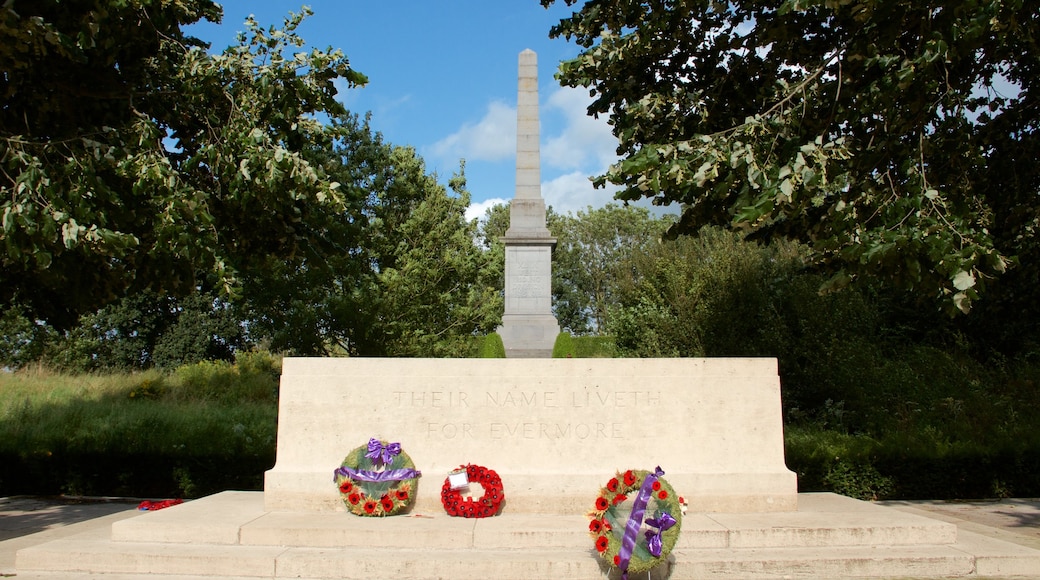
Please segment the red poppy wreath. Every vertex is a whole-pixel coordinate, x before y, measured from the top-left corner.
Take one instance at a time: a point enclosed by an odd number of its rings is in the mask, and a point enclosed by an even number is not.
[[[501,479],[495,471],[481,466],[469,464],[461,466],[450,474],[442,486],[442,504],[448,515],[469,518],[481,518],[493,516],[497,514],[504,499],[504,490]],[[477,499],[470,497],[463,498],[461,492],[474,482],[480,484],[484,491],[483,496]]]
[[[417,480],[421,475],[410,458],[403,451],[399,443],[391,443],[372,438],[367,445],[356,448],[345,458],[341,466],[334,471],[334,479],[345,505],[352,513],[363,516],[382,516],[393,515],[405,510],[413,503]]]
[[[639,470],[628,470],[609,480],[596,499],[594,509],[588,514],[590,518],[589,530],[597,552],[609,565],[621,569],[623,579],[630,573],[640,573],[650,570],[665,560],[678,539],[682,516],[679,498],[670,485],[661,477],[664,473],[659,466],[654,472]],[[623,510],[625,503],[635,491],[630,511]]]

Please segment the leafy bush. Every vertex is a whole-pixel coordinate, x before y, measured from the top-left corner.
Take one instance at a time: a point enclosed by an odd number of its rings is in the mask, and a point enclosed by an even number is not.
[[[999,442],[991,441],[986,444],[968,440],[952,441],[932,427],[913,432],[891,432],[882,436],[853,435],[837,430],[812,426],[787,426],[785,436],[787,465],[798,475],[800,491],[832,491],[863,499],[942,499],[1006,497],[1010,496],[1033,497],[1040,491],[1040,437],[1027,427]]]
[[[881,475],[873,465],[867,464],[854,464],[840,460],[833,464],[823,478],[823,481],[832,492],[863,500],[875,501],[879,499],[891,496],[893,489],[893,478]]]
[[[48,344],[54,340],[54,330],[45,325],[33,322],[27,317],[25,309],[15,303],[0,311],[0,368],[17,369],[38,361],[44,356]]]
[[[484,337],[480,344],[477,355],[478,358],[506,358],[506,354],[504,344],[501,337],[498,333],[490,333]]]
[[[575,358],[575,350],[573,340],[569,332],[564,331],[559,333],[555,339],[552,351],[552,358]]]
[[[775,335],[780,327],[778,300],[787,283],[803,266],[799,248],[791,243],[763,246],[742,240],[739,235],[706,227],[697,238],[684,237],[635,252],[618,269],[617,300],[607,324],[621,356],[749,356],[769,354],[784,337]]]
[[[612,358],[616,356],[616,349],[613,336],[580,336],[571,338],[574,348],[574,356],[577,358]]]
[[[174,372],[173,377],[178,386],[168,392],[172,400],[209,401],[226,404],[243,401],[273,402],[277,400],[277,381],[268,370],[242,369],[235,365],[222,361],[205,361],[190,365],[181,366]]]
[[[34,331],[33,356],[51,366],[69,373],[105,371],[132,371],[152,368],[173,369],[180,365],[209,360],[233,360],[235,352],[246,345],[244,330],[233,310],[225,303],[208,293],[196,293],[180,299],[176,299],[151,292],[142,292],[128,296],[92,314],[80,317],[78,325],[61,334],[49,327],[30,328]]]
[[[239,373],[243,375],[267,375],[276,381],[280,379],[281,374],[282,358],[271,353],[265,350],[249,350],[247,351],[238,351],[235,355],[235,366]]]

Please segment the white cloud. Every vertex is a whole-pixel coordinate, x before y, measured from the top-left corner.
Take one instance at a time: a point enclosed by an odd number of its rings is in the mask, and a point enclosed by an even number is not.
[[[573,213],[584,210],[589,206],[598,208],[614,201],[613,197],[618,188],[610,184],[604,189],[595,189],[589,178],[589,174],[582,171],[574,171],[542,183],[542,196],[547,206],[551,206],[555,212],[560,214]]]
[[[617,139],[612,135],[606,116],[601,116],[597,119],[587,115],[587,108],[593,100],[584,89],[560,88],[551,93],[545,103],[543,117],[556,114],[562,118],[562,128],[558,134],[546,137],[542,150],[542,163],[544,167],[565,170],[581,170],[593,174],[601,173],[616,160]]]
[[[458,131],[435,143],[429,149],[433,156],[443,159],[454,158],[463,158],[469,161],[496,161],[509,158],[515,154],[516,136],[516,109],[500,101],[493,101],[489,105],[482,119],[475,124],[469,123],[463,125]]]
[[[484,218],[486,211],[495,205],[504,204],[508,204],[509,200],[498,198],[491,198],[481,202],[471,203],[465,213],[465,218],[468,222],[474,219],[480,219]]]

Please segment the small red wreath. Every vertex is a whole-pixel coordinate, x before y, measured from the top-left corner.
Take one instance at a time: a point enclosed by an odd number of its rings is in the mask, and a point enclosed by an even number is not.
[[[452,489],[450,478],[446,478],[442,488],[442,504],[448,515],[469,518],[481,518],[493,516],[498,513],[501,503],[504,499],[504,491],[501,479],[495,471],[481,466],[467,464],[459,467],[460,470],[465,470],[469,481],[479,483],[484,491],[483,496],[477,499],[469,498],[462,498],[460,490]]]

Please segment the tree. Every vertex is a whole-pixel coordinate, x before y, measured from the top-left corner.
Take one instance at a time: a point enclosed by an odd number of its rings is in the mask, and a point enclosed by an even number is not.
[[[244,330],[239,317],[231,305],[209,293],[199,292],[178,299],[144,291],[126,297],[95,312],[81,317],[77,326],[62,334],[52,331],[39,337],[35,345],[39,351],[37,360],[43,360],[49,365],[69,371],[88,372],[103,370],[131,371],[154,367],[169,369],[206,360],[234,360],[235,352],[245,345]]]
[[[502,301],[494,280],[501,276],[501,260],[476,244],[476,223],[467,223],[464,214],[469,200],[463,171],[449,182],[456,192],[453,196],[427,170],[413,148],[390,145],[355,115],[330,120],[340,136],[330,147],[312,151],[307,157],[341,185],[339,191],[348,204],[347,211],[312,212],[300,227],[321,232],[314,245],[290,259],[274,259],[243,280],[242,301],[247,305],[250,333],[273,350],[309,355],[340,353],[367,356],[439,356],[463,354],[469,336],[491,330],[500,321]]]
[[[774,244],[767,246],[741,240],[739,235],[709,227],[696,238],[688,236],[646,245],[624,257],[620,266],[608,326],[619,350],[631,356],[777,356],[776,344],[763,344],[762,336],[768,336],[780,326],[777,322],[779,289],[787,287],[801,262],[798,252],[789,245]]]
[[[501,277],[500,263],[493,253],[481,251],[476,244],[477,232],[476,221],[467,222],[464,215],[470,200],[463,171],[454,176],[449,184],[456,195],[448,195],[433,176],[425,174],[421,160],[417,164],[413,149],[399,149],[396,153],[413,156],[410,167],[418,181],[422,195],[397,227],[379,227],[379,231],[391,233],[394,241],[378,259],[378,276],[380,293],[377,299],[377,351],[364,354],[388,354],[398,356],[461,356],[469,352],[471,336],[492,332],[501,321],[503,300],[496,283]]]
[[[659,239],[662,233],[671,222],[672,217],[654,218],[646,208],[609,204],[601,208],[590,207],[575,214],[560,214],[549,207],[546,214],[547,227],[557,241],[552,258],[552,303],[553,313],[562,328],[576,335],[597,334],[604,330],[616,283],[615,270],[624,257]],[[504,246],[500,240],[509,226],[509,205],[499,204],[488,209],[480,229],[480,238],[486,248],[495,252],[499,260],[504,260]],[[501,291],[504,282],[499,280],[497,286]],[[502,264],[499,271],[505,271]]]
[[[836,288],[855,280],[878,278],[963,312],[1015,261],[1030,273],[1020,287],[1036,298],[1037,228],[1040,222],[1040,139],[1037,94],[1040,89],[1040,17],[1034,3],[1022,0],[969,2],[842,0],[799,0],[743,1],[600,0],[590,2],[551,30],[551,36],[573,38],[585,49],[576,59],[562,64],[558,77],[564,85],[587,87],[595,98],[589,114],[609,114],[623,159],[594,181],[621,185],[620,199],[652,198],[656,204],[681,203],[684,212],[670,234],[690,234],[709,224],[722,225],[760,239],[787,237],[809,243],[815,261],[834,272],[826,287]]]
[[[211,280],[229,296],[237,289],[241,276],[277,257],[292,257],[306,248],[315,232],[300,228],[311,212],[346,207],[337,183],[304,157],[310,148],[330,144],[337,134],[316,118],[344,113],[332,81],[343,77],[352,86],[367,82],[338,50],[286,53],[304,46],[295,31],[304,14],[290,15],[283,27],[264,30],[251,19],[239,44],[218,55],[207,54],[198,40],[185,36],[180,27],[200,19],[219,20],[220,7],[209,0],[78,0],[6,2],[0,10],[0,94],[0,207],[4,251],[0,256],[0,303],[23,303],[31,317],[68,329],[84,313],[146,289],[165,295],[188,295]]]
[[[654,218],[646,208],[609,204],[600,208],[589,208],[574,215],[557,216],[554,224],[549,225],[558,239],[553,258],[553,289],[554,309],[562,327],[578,335],[602,333],[606,327],[609,308],[615,301],[617,269],[625,257],[659,241],[662,233],[670,223],[670,218]]]

